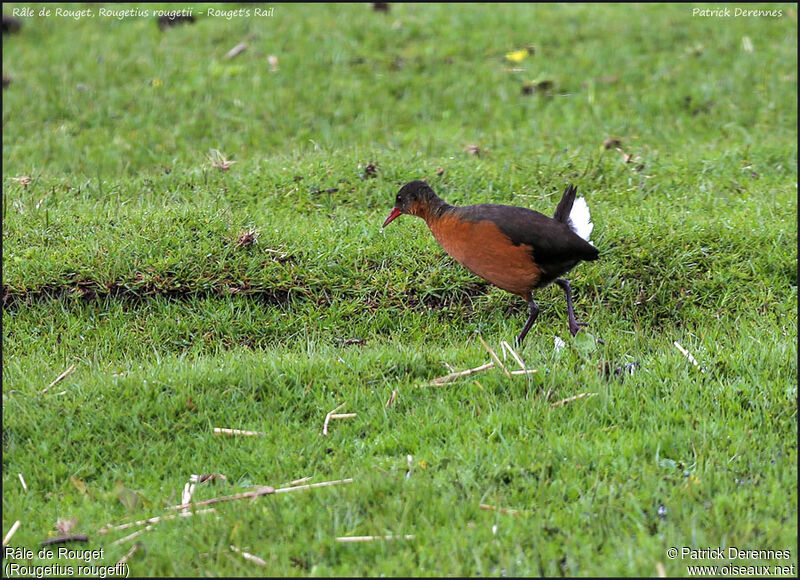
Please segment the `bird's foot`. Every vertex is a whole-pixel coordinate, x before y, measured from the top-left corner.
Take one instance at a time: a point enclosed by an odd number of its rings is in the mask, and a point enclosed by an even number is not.
[[[589,326],[588,323],[578,322],[574,320],[569,320],[569,329],[573,337],[577,334],[581,327]]]

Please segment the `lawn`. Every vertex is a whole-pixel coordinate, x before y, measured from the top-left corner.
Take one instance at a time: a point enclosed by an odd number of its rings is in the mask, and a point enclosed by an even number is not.
[[[3,558],[4,575],[35,574],[35,566],[117,566],[136,576],[613,576],[692,575],[691,565],[756,566],[797,574],[797,10],[795,4],[736,5],[770,14],[702,16],[712,5],[391,5],[387,13],[365,5],[190,5],[108,5],[108,10],[138,9],[147,15],[100,15],[101,4],[3,4],[4,14],[18,13],[22,28],[3,40],[3,242],[3,494],[2,534],[20,522]],[[506,203],[552,214],[566,184],[575,184],[590,206],[600,258],[571,272],[577,318],[590,325],[571,337],[562,290],[548,287],[535,296],[542,312],[518,352],[528,374],[507,350],[528,316],[524,301],[483,282],[445,255],[421,220],[403,216],[381,231],[399,186],[423,177],[450,204]],[[189,7],[195,20],[159,29],[156,11]],[[493,361],[483,341],[504,364],[439,385],[433,379]],[[176,511],[191,475],[221,474],[195,486],[189,511]],[[40,555],[41,543],[67,534],[87,535],[89,543],[56,544]],[[206,500],[259,490],[264,496],[205,504]],[[215,434],[215,427],[259,432],[256,436]],[[119,527],[156,516],[159,522]]]

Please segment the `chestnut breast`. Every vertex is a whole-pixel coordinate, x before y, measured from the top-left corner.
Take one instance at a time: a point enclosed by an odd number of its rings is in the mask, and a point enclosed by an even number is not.
[[[533,260],[532,246],[524,244],[515,245],[507,235],[492,221],[463,221],[453,214],[446,214],[426,221],[433,235],[442,248],[459,263],[478,276],[503,289],[526,299],[539,280],[542,273]]]

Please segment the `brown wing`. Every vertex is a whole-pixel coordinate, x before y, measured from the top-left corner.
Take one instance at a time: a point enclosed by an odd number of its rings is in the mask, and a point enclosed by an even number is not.
[[[478,222],[489,221],[495,224],[515,245],[531,248],[530,252],[534,263],[540,271],[539,278],[535,287],[542,287],[568,272],[581,260],[589,261],[597,259],[599,251],[572,231],[568,225],[530,209],[494,204],[479,204],[479,205],[455,208],[461,220]]]
[[[535,259],[540,264],[562,261],[566,258],[589,261],[597,259],[599,251],[572,231],[566,224],[532,210],[518,207],[494,204],[480,204],[456,208],[460,219],[475,222],[486,220],[492,221],[506,234],[515,245],[527,245],[532,247]]]

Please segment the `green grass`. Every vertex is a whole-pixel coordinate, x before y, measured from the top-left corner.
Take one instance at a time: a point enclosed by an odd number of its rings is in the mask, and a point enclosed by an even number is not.
[[[354,478],[351,484],[219,504],[214,515],[162,522],[136,539],[143,544],[128,561],[133,575],[527,575],[610,576],[688,575],[689,560],[667,558],[668,547],[790,550],[790,559],[736,560],[733,565],[797,564],[797,7],[773,4],[781,18],[701,18],[679,5],[395,5],[384,15],[366,5],[276,6],[272,19],[200,17],[196,23],[159,31],[154,19],[27,18],[19,34],[3,36],[3,71],[13,79],[3,96],[3,535],[17,519],[23,523],[9,545],[37,550],[61,519],[77,517],[75,528],[105,553],[94,563],[113,566],[137,540],[112,544],[132,529],[99,536],[101,526],[168,513],[191,474],[222,473],[228,480],[196,488],[196,501],[309,477],[314,482]],[[591,325],[574,339],[568,331],[561,289],[539,291],[541,314],[519,352],[535,375],[509,378],[494,369],[441,387],[420,387],[435,377],[488,362],[479,335],[497,350],[520,331],[528,310],[521,300],[482,282],[443,254],[421,221],[407,216],[380,230],[401,184],[422,177],[452,203],[506,202],[552,213],[566,183],[575,183],[590,205],[601,259],[571,272],[578,318]],[[411,539],[342,545],[336,536],[414,534]],[[261,438],[216,438],[214,426],[262,431]],[[322,437],[324,415],[342,403],[358,417],[332,422]],[[211,148],[237,162],[226,172],[211,166]],[[530,44],[536,53],[515,65],[504,54]],[[231,544],[266,560],[262,568],[230,550]],[[523,94],[523,85],[547,80],[553,88]],[[42,390],[73,363],[76,371],[43,394]],[[231,61],[223,55],[244,39],[249,48]],[[259,235],[254,245],[236,243],[250,229]],[[483,510],[481,504],[519,510],[519,515]],[[602,144],[613,136],[629,159]],[[694,355],[701,372],[674,345],[675,340]],[[553,403],[582,393],[597,395],[552,407]],[[637,360],[632,376],[612,372]],[[278,56],[279,70],[271,73],[268,55]],[[33,564],[69,563],[34,557]]]

